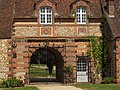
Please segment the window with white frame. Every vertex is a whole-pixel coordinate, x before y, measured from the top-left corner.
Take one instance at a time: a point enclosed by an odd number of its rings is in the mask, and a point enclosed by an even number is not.
[[[40,24],[52,24],[52,8],[50,7],[41,7],[40,10],[39,14],[40,12],[39,16],[40,14]]]
[[[86,8],[84,7],[78,7],[77,10],[76,14],[77,18],[77,23],[80,24],[86,24]]]

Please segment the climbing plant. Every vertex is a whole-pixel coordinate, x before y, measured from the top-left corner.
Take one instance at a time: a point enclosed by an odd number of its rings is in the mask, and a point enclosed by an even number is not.
[[[101,81],[102,77],[102,72],[103,72],[107,62],[107,54],[106,39],[103,37],[97,37],[93,36],[91,37],[90,38],[90,43],[89,48],[87,52],[87,55],[89,59],[93,59],[94,61],[94,72],[93,70],[94,76],[94,83],[99,82]]]
[[[97,37],[94,36],[90,37],[90,40],[91,44],[88,51],[87,52],[88,59],[89,57],[90,59],[93,58],[94,59],[94,63],[97,67],[97,70],[102,71],[103,70],[105,65],[107,61],[107,54],[106,41],[104,37]]]
[[[70,65],[66,66],[64,66],[64,70],[63,68],[65,75],[66,83],[73,83],[74,82],[73,71],[73,67]]]

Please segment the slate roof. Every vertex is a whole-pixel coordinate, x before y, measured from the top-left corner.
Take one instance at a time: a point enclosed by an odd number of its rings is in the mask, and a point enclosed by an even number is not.
[[[11,38],[12,25],[13,23],[14,18],[33,18],[34,12],[34,3],[37,1],[43,1],[41,0],[0,0],[0,38]],[[70,5],[75,1],[77,0],[49,0],[52,2],[57,3],[57,11],[60,17],[58,18],[70,18]],[[91,7],[92,13],[92,18],[100,18],[102,16],[100,4],[100,0],[92,0],[93,2],[92,9]]]
[[[101,18],[102,14],[102,12],[100,4],[100,0],[92,0],[93,4],[91,6],[91,14],[92,14],[91,18]]]
[[[34,12],[34,0],[15,0],[15,13],[14,18],[31,18],[33,16]]]
[[[115,17],[114,18],[112,17],[106,17],[107,19],[107,21],[111,31],[110,31],[112,34],[114,38],[119,37],[120,37],[120,0],[112,0],[114,1],[115,9]],[[103,6],[103,8],[104,8],[104,7]]]
[[[57,11],[59,15],[59,18],[69,18],[70,16],[70,6],[73,1],[74,0],[56,0],[58,4],[57,5]]]
[[[13,8],[14,4],[13,6],[13,0],[0,0],[0,38],[10,38],[11,36],[12,27],[13,15]]]

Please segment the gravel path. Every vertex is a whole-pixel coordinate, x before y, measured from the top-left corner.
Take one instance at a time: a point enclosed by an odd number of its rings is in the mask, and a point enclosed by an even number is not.
[[[73,86],[69,86],[61,85],[33,85],[35,86],[41,90],[82,90],[84,89],[77,88]]]

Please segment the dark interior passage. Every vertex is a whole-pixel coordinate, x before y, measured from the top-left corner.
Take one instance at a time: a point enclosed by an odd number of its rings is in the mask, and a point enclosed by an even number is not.
[[[63,80],[62,81],[63,77],[62,79],[63,73],[62,71],[63,63],[62,57],[58,51],[53,48],[47,47],[44,48],[40,48],[38,49],[32,54],[30,62],[30,82],[53,82],[58,81],[62,82]]]

